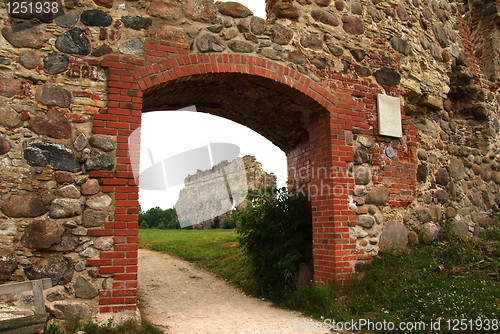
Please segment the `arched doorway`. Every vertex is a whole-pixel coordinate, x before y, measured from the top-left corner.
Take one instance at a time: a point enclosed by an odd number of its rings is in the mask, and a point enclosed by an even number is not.
[[[203,54],[174,58],[144,66],[125,57],[110,56],[101,65],[109,68],[109,102],[107,114],[98,116],[93,132],[117,135],[118,143],[116,172],[93,172],[94,176],[103,178],[109,192],[114,192],[116,200],[115,219],[109,231],[115,238],[114,250],[109,256],[113,258],[113,267],[100,268],[102,272],[114,273],[114,290],[109,292],[110,297],[100,297],[101,312],[117,311],[135,306],[135,290],[125,288],[137,284],[137,223],[138,189],[133,173],[133,165],[139,165],[140,149],[138,142],[129,142],[129,135],[139,127],[142,112],[166,109],[178,109],[195,104],[198,110],[227,118],[247,126],[266,137],[287,153],[291,177],[300,191],[310,198],[313,218],[313,255],[315,280],[322,281],[352,276],[354,262],[357,258],[356,243],[349,236],[349,226],[355,219],[355,213],[348,209],[347,195],[352,192],[353,180],[346,172],[353,156],[352,147],[346,144],[345,132],[347,128],[345,120],[349,118],[349,105],[336,106],[343,94],[334,95],[308,77],[279,63],[261,58],[242,55],[223,55]]]

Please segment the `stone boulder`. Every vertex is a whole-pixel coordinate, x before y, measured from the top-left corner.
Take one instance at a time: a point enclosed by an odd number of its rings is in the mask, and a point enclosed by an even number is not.
[[[217,1],[216,6],[220,14],[228,16],[235,18],[245,18],[253,14],[248,8],[241,4],[237,2],[218,2]]]
[[[95,210],[104,210],[108,208],[112,203],[112,199],[109,195],[105,194],[104,195],[92,197],[87,198],[86,205],[88,207]]]
[[[438,239],[437,238],[439,234],[439,229],[437,225],[433,223],[429,222],[428,222],[424,224],[423,224],[420,230],[420,236],[419,240],[423,243],[430,243],[436,239]]]
[[[90,318],[97,314],[97,310],[93,309],[88,305],[84,303],[65,301],[56,301],[51,309],[49,309],[51,314],[53,314],[56,318],[60,319],[69,320],[77,318],[84,318],[82,319]]]
[[[77,298],[88,299],[92,299],[98,296],[99,295],[99,291],[93,284],[83,277],[79,276],[77,279],[74,287],[75,291],[75,297]]]
[[[221,40],[219,36],[214,34],[206,33],[198,38],[196,44],[200,52],[222,52],[225,48],[224,42]]]
[[[58,36],[55,46],[59,50],[66,53],[80,55],[88,55],[91,51],[90,43],[85,33],[82,29],[78,28],[73,28]]]
[[[70,282],[72,278],[73,274],[73,270],[71,265],[71,261],[65,257],[52,257],[48,258],[42,258],[32,265],[24,268],[24,272],[29,280],[35,280],[45,278],[52,278],[52,285],[64,285]]]
[[[30,120],[29,125],[30,129],[39,134],[46,135],[53,138],[62,139],[67,139],[71,137],[72,132],[72,128],[71,124],[64,113],[61,112],[54,109],[52,109],[44,116],[35,117]]]
[[[76,216],[82,214],[84,208],[83,201],[76,199],[61,198],[57,198],[52,201],[50,208],[50,218],[68,218]]]
[[[83,212],[82,220],[83,226],[88,228],[93,227],[98,227],[104,224],[108,215],[106,212],[93,210],[94,209],[88,209]]]
[[[6,216],[16,218],[32,218],[40,216],[47,212],[48,208],[43,202],[40,195],[37,193],[32,193],[28,193],[12,194],[3,204],[1,208],[2,211]]]
[[[216,10],[216,6],[214,5],[213,0],[189,0],[182,3],[183,7],[185,13],[187,18],[194,21],[208,23],[212,22],[213,20],[217,18]]]
[[[5,106],[0,106],[0,125],[8,129],[17,128],[23,125],[23,121],[20,115],[11,107],[7,105],[3,105]],[[10,78],[9,86],[14,86],[17,84],[15,83],[13,84],[13,80],[14,79]],[[3,74],[0,74],[0,86],[2,86],[2,78]],[[3,94],[0,92],[1,95],[5,95]],[[0,91],[2,90],[0,87]]]
[[[1,257],[0,258],[0,280],[9,280],[14,272],[17,268],[17,262],[15,258],[11,256],[3,256]]]
[[[36,91],[35,96],[38,101],[48,106],[54,106],[63,108],[67,108],[71,105],[72,97],[71,92],[61,87],[51,84],[46,84],[39,87]]]
[[[3,37],[11,44],[17,48],[23,48],[40,49],[49,38],[49,36],[41,26],[34,24],[30,22],[22,22],[24,23],[14,24],[10,26],[5,26],[1,31]]]
[[[114,151],[115,147],[113,143],[110,139],[105,136],[101,135],[95,135],[91,137],[89,142],[91,146],[92,146],[106,152]]]
[[[408,232],[405,226],[401,223],[393,221],[391,221],[384,225],[380,239],[379,243],[380,251],[388,253],[399,252],[405,249],[408,243]]]
[[[113,170],[114,166],[114,162],[112,158],[108,155],[104,153],[100,152],[96,150],[92,150],[86,163],[86,168],[88,171],[95,170]]]
[[[366,204],[372,204],[381,206],[385,204],[389,199],[390,191],[387,187],[383,186],[377,186],[372,189],[368,194],[366,198]]]
[[[12,74],[11,74],[0,72],[0,95],[3,96],[10,98],[11,97],[21,94],[21,82],[17,79],[14,78]],[[10,110],[7,106],[3,105],[2,108],[7,108],[7,110]],[[2,120],[3,123],[6,120]]]
[[[0,135],[0,155],[3,155],[7,153],[11,150],[11,146],[8,140],[2,135]]]
[[[45,249],[49,249],[52,245],[60,242],[64,229],[61,225],[56,222],[47,220],[38,220],[30,223],[25,230],[21,240],[22,245],[28,248],[41,250]]]

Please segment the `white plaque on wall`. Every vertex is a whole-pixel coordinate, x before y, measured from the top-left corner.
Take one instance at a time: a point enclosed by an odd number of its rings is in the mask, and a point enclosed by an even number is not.
[[[377,94],[378,117],[378,121],[379,135],[401,138],[402,136],[401,104],[401,102],[399,98],[388,96],[389,95]]]

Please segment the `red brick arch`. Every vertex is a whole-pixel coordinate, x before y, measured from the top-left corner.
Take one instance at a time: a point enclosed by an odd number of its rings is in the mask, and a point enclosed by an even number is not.
[[[334,94],[324,85],[278,62],[253,56],[234,54],[201,54],[187,55],[187,46],[154,43],[147,46],[149,52],[146,61],[120,56],[109,55],[100,65],[109,69],[108,93],[108,109],[94,117],[94,133],[117,136],[118,144],[116,170],[111,172],[91,171],[90,176],[103,178],[103,191],[114,194],[116,202],[114,221],[107,223],[104,228],[90,231],[93,236],[114,236],[114,250],[101,253],[101,260],[88,260],[87,264],[96,267],[102,273],[113,274],[113,288],[100,293],[101,312],[117,312],[121,310],[135,308],[137,280],[138,187],[132,171],[132,166],[139,163],[140,142],[128,143],[130,134],[140,126],[144,93],[153,88],[166,83],[200,76],[208,82],[217,74],[238,74],[249,80],[253,78],[265,78],[274,82],[280,87],[292,90],[302,97],[304,107],[310,108],[312,116],[309,122],[309,138],[287,152],[289,167],[298,169],[307,167],[313,171],[309,177],[299,180],[310,197],[312,206],[315,280],[321,281],[352,276],[355,261],[366,256],[356,249],[356,240],[349,237],[349,226],[355,226],[355,212],[348,209],[347,195],[352,193],[354,185],[353,177],[346,174],[347,166],[353,159],[353,147],[346,143],[346,132],[354,127],[368,129],[364,116],[364,105],[353,100],[345,89],[340,89]],[[326,171],[341,169],[340,173],[332,175]],[[345,193],[335,195],[340,186]]]

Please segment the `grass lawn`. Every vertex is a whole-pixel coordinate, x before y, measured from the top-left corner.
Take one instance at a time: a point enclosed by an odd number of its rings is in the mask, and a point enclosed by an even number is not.
[[[464,240],[449,236],[444,240],[437,241],[432,245],[422,246],[408,253],[397,255],[388,255],[382,254],[368,265],[358,279],[348,286],[325,285],[321,286],[311,284],[297,289],[291,289],[279,300],[275,301],[278,305],[299,310],[318,319],[324,318],[339,321],[347,321],[361,319],[399,323],[422,321],[428,323],[441,319],[441,331],[422,331],[422,333],[448,333],[448,325],[466,326],[454,319],[482,320],[472,323],[461,333],[486,333],[477,329],[480,322],[485,325],[489,318],[490,333],[500,332],[500,326],[498,320],[500,313],[500,242],[498,238],[487,241]],[[258,295],[250,264],[246,256],[238,246],[236,230],[152,230],[139,231],[139,247],[173,254],[210,270],[219,276],[232,281],[246,292]]]

